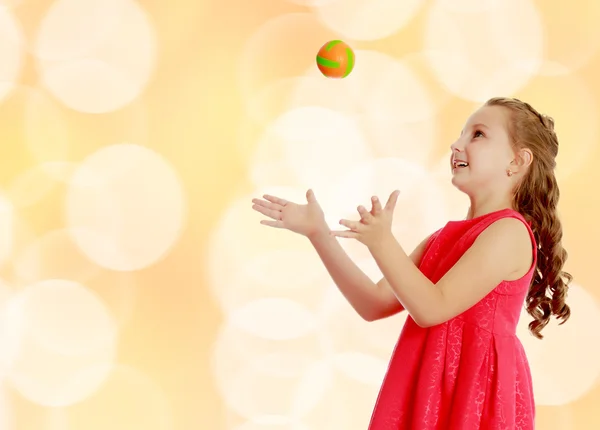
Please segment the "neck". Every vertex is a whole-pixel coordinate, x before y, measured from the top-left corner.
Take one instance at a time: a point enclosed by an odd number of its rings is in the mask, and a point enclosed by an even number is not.
[[[470,207],[469,207],[466,219],[471,219],[504,209],[513,208],[512,201],[509,199],[495,199],[491,198],[485,199],[477,199],[471,196],[470,197]]]

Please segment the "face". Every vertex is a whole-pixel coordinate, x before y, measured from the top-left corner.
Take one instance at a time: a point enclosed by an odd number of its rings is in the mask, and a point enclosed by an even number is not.
[[[505,191],[511,187],[507,177],[507,171],[510,167],[515,157],[510,141],[507,128],[510,112],[505,108],[498,106],[484,106],[471,115],[464,127],[457,141],[451,145],[452,154],[450,159],[453,176],[452,183],[460,190],[472,196],[483,191]]]

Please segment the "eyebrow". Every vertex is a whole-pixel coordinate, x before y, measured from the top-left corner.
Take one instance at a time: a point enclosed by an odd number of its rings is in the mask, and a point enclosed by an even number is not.
[[[489,127],[482,123],[476,123],[471,126],[471,128],[484,128],[489,130]],[[464,132],[464,128],[461,132],[461,136]]]

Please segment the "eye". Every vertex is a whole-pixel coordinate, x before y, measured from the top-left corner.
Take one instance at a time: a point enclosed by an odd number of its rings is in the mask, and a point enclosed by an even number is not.
[[[478,130],[475,130],[473,134],[473,138],[481,137],[485,137],[484,133],[482,131]]]

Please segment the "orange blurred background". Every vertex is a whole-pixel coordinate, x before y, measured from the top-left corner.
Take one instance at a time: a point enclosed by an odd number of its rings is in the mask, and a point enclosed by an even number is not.
[[[288,232],[262,227],[249,199],[268,191],[299,202],[311,186],[333,224],[375,193],[385,198],[395,188],[402,190],[394,228],[400,243],[408,250],[447,221],[465,216],[468,202],[450,185],[448,150],[469,114],[490,96],[518,96],[555,119],[561,144],[557,172],[562,195],[560,208],[569,258],[566,269],[575,276],[569,299],[574,316],[565,326],[549,325],[541,342],[527,333],[528,315],[523,316],[519,333],[531,362],[538,410],[537,430],[600,429],[597,405],[600,400],[600,290],[595,277],[595,244],[600,240],[598,151],[600,87],[600,3],[589,1],[568,4],[554,0],[288,0],[171,2],[120,0],[0,0],[0,430],[198,430],[365,430],[385,367],[406,315],[368,324],[355,315],[337,292],[307,241]],[[345,80],[328,80],[318,73],[314,55],[326,41],[340,38],[355,48],[356,70]],[[342,243],[353,258],[375,280],[380,274],[361,245]]]

